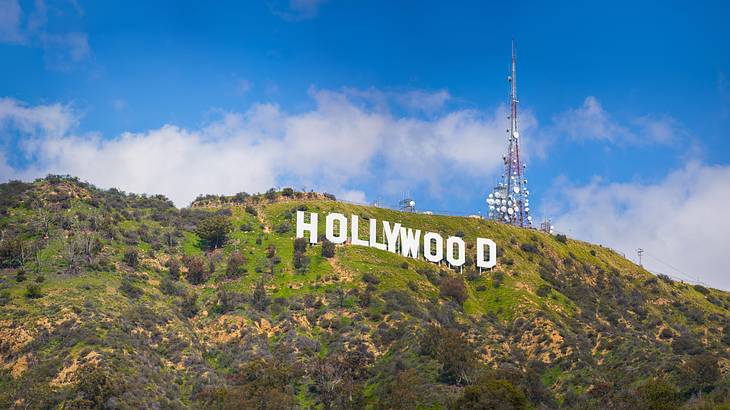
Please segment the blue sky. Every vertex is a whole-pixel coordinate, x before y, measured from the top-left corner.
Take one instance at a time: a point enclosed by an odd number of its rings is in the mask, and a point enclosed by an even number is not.
[[[198,193],[254,192],[285,185],[330,191],[351,200],[397,202],[403,190],[410,190],[421,208],[466,213],[484,212],[484,196],[499,174],[499,160],[505,145],[503,132],[511,38],[517,40],[519,92],[524,121],[522,134],[536,218],[552,215],[559,231],[617,248],[632,258],[638,245],[651,250],[657,258],[681,269],[667,274],[688,275],[727,289],[730,285],[722,266],[722,243],[730,229],[722,208],[730,196],[730,29],[726,21],[730,8],[727,2],[613,2],[602,5],[563,1],[558,5],[541,2],[378,2],[302,0],[231,2],[113,2],[0,0],[0,179],[31,179],[49,172],[76,174],[103,187],[116,186],[130,191],[163,192],[183,206]],[[683,242],[668,235],[717,243],[694,257],[680,256]],[[651,268],[666,271],[659,262]]]

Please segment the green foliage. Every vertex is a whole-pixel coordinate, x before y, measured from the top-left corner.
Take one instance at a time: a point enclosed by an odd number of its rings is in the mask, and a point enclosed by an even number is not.
[[[506,410],[513,409],[528,409],[529,407],[527,400],[524,394],[513,386],[509,381],[496,379],[489,376],[481,377],[476,383],[465,388],[463,394],[458,400],[456,404],[456,408],[461,409],[502,409]]]
[[[555,239],[559,242],[565,244],[567,244],[568,240],[567,236],[563,234],[557,234],[556,236],[555,234]]]
[[[206,218],[199,222],[196,228],[195,232],[201,240],[204,246],[211,249],[219,248],[224,245],[232,228],[231,222],[228,217],[221,215],[215,215]]]
[[[321,256],[325,257],[326,258],[331,258],[335,256],[335,244],[332,242],[326,239],[325,238],[322,242],[322,247]]]
[[[141,296],[143,293],[142,289],[135,285],[134,281],[128,277],[124,277],[119,288],[119,291],[128,297],[135,299]]]
[[[670,410],[679,408],[681,404],[681,397],[677,388],[666,381],[653,379],[646,382],[639,386],[636,390],[636,397],[641,408],[648,410]]]
[[[240,277],[245,274],[247,270],[246,265],[247,261],[246,257],[239,252],[234,252],[229,256],[226,267],[226,278],[230,279],[234,279]]]
[[[258,281],[256,284],[252,294],[251,303],[253,307],[261,311],[265,311],[269,304],[270,300],[267,294],[263,281]]]
[[[449,298],[455,301],[461,305],[467,300],[468,296],[466,285],[464,281],[461,277],[450,276],[441,280],[439,287],[439,295],[444,298]]]
[[[545,297],[549,295],[552,289],[549,285],[543,284],[541,284],[536,291],[536,294],[541,297]]]
[[[125,249],[123,256],[123,261],[130,267],[134,269],[138,268],[139,260],[139,253],[137,249],[133,247],[129,247]]]
[[[196,255],[187,255],[183,257],[183,263],[187,270],[185,276],[187,281],[193,285],[198,285],[204,283],[208,277],[208,273],[206,270],[206,260],[202,256]]]
[[[30,283],[26,285],[25,293],[25,297],[29,299],[37,299],[43,297],[42,291],[41,290],[41,286],[37,284],[30,284]]]

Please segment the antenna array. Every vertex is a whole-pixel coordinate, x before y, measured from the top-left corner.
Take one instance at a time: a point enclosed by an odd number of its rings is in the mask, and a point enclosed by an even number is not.
[[[512,52],[511,75],[507,77],[510,85],[510,113],[508,117],[510,124],[507,130],[508,138],[508,150],[507,155],[503,156],[504,164],[504,171],[501,182],[496,185],[486,200],[489,207],[489,218],[506,223],[524,227],[530,227],[532,223],[532,218],[529,214],[529,192],[525,175],[526,165],[521,162],[520,155],[520,139],[518,117],[518,104],[516,82],[516,59],[514,41],[512,41]]]

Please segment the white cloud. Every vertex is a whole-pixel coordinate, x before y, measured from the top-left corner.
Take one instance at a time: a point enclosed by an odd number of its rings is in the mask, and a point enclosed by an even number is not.
[[[688,133],[678,122],[668,115],[643,115],[628,119],[625,125],[621,123],[605,110],[596,97],[588,96],[581,107],[566,110],[553,118],[554,126],[548,131],[558,137],[564,136],[574,140],[592,140],[633,144],[672,144],[682,137],[686,137]]]
[[[648,252],[643,262],[650,270],[675,276],[688,275],[693,279],[697,278],[714,286],[730,290],[730,278],[727,260],[728,239],[730,235],[730,218],[725,214],[730,198],[730,166],[713,166],[691,163],[685,168],[672,172],[663,180],[653,184],[631,183],[605,183],[598,178],[583,187],[564,184],[558,188],[559,193],[552,201],[552,212],[561,215],[554,220],[557,229],[577,238],[610,246],[635,259],[636,249],[643,248]],[[666,263],[680,270],[680,273],[658,261]]]
[[[439,195],[443,186],[465,176],[487,178],[498,172],[504,147],[504,110],[500,108],[489,114],[471,110],[455,111],[427,118],[393,114],[386,108],[360,104],[347,92],[311,90],[316,108],[292,115],[271,104],[255,104],[244,113],[224,113],[221,118],[200,129],[184,129],[170,124],[157,129],[107,138],[75,134],[72,130],[79,118],[69,107],[57,104],[30,107],[11,99],[0,100],[0,121],[20,131],[29,163],[22,167],[10,168],[7,151],[0,172],[1,179],[18,178],[29,179],[51,173],[73,174],[103,187],[113,187],[135,192],[162,193],[169,196],[179,206],[185,205],[197,195],[207,193],[230,194],[241,191],[258,192],[280,184],[331,192],[353,201],[365,202],[365,194],[351,186],[376,181],[383,190],[393,193],[425,183],[433,194]]]

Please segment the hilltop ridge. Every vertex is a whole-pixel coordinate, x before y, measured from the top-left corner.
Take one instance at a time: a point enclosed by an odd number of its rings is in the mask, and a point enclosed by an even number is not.
[[[252,195],[198,197],[189,208],[177,209],[167,198],[105,190],[69,177],[50,176],[32,183],[12,182],[0,185],[0,407],[44,408],[144,407],[155,408],[476,408],[499,404],[503,408],[640,408],[717,407],[726,404],[730,388],[730,293],[653,275],[610,249],[576,240],[474,218],[409,213],[339,202],[329,194],[302,193],[287,189]],[[495,240],[498,251],[497,267],[480,275],[471,256],[461,271],[369,247],[296,241],[295,211],[334,212],[401,223],[406,226],[461,237],[472,250],[477,236]]]

